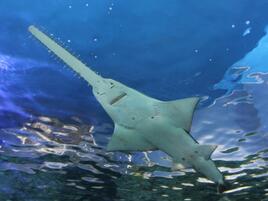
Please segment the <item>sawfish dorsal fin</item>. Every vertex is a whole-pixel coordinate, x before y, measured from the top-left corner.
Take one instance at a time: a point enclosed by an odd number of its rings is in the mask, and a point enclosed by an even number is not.
[[[152,145],[146,141],[144,137],[132,130],[116,124],[115,125],[114,132],[110,141],[107,147],[107,150],[110,151],[144,151],[155,150],[156,148]]]
[[[206,160],[210,159],[210,158],[212,154],[215,150],[217,147],[217,145],[199,145],[195,152],[206,159]]]
[[[175,121],[177,126],[183,128],[185,131],[190,132],[191,124],[192,124],[193,114],[195,110],[196,106],[200,99],[201,98],[195,97],[190,97],[192,98],[188,98],[171,101],[167,101],[163,102],[162,107],[164,104],[164,109],[163,109],[166,114],[167,115]]]

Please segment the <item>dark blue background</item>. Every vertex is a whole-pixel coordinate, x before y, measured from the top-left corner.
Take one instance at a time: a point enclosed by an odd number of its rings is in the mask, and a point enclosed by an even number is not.
[[[5,54],[43,61],[48,61],[48,54],[37,44],[28,39],[27,27],[31,24],[41,27],[58,37],[69,46],[86,62],[102,75],[119,80],[154,97],[162,99],[175,99],[197,94],[215,96],[222,92],[211,91],[211,86],[220,80],[228,67],[237,61],[253,48],[264,33],[264,28],[268,20],[267,10],[268,6],[268,1],[258,1],[244,0],[234,1],[230,0],[224,1],[205,0],[201,3],[197,1],[158,0],[138,1],[101,1],[97,0],[85,1],[51,0],[45,1],[27,1],[5,0],[0,2],[1,16],[1,22],[0,51]],[[250,20],[253,33],[245,37],[241,36],[247,26],[245,20]],[[52,81],[57,82],[57,76],[48,77]],[[196,73],[202,73],[197,77],[193,78]],[[72,40],[69,45],[67,39]],[[237,25],[232,28],[232,24]],[[208,62],[211,57],[212,62]],[[95,37],[98,41],[94,42]],[[196,48],[199,52],[195,53]],[[95,54],[98,58],[94,59]]]

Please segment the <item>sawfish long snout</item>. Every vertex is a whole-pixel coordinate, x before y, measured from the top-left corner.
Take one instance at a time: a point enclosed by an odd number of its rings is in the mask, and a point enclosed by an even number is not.
[[[93,87],[95,87],[99,85],[99,84],[103,82],[103,78],[94,72],[87,66],[65,49],[58,44],[52,39],[47,35],[34,26],[32,24],[28,29],[31,34],[36,38],[51,51],[57,56],[68,66],[77,73],[84,79]]]

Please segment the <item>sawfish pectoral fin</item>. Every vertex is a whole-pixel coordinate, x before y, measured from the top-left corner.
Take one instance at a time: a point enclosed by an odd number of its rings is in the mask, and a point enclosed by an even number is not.
[[[145,140],[143,137],[131,129],[125,128],[116,124],[115,125],[114,134],[113,134],[111,139],[107,147],[107,150],[110,151],[144,151],[155,150],[156,148]]]
[[[201,156],[202,156],[207,160],[209,160],[212,154],[215,150],[217,147],[217,145],[199,145],[195,152]]]
[[[172,119],[174,119],[174,121],[176,121],[177,126],[178,126],[184,129],[188,132],[190,132],[191,124],[192,124],[193,114],[197,104],[199,102],[200,98],[196,97],[191,97],[193,98],[188,98],[171,101],[162,102],[161,106],[163,111]]]

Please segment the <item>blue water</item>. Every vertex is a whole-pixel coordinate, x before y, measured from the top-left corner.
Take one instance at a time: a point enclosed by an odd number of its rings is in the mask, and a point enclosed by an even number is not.
[[[57,0],[33,1],[1,0],[0,5],[0,180],[0,200],[3,201],[86,200],[205,200],[268,200],[268,116],[268,56],[268,2],[264,0],[253,1],[249,0],[202,1],[158,0],[137,1],[113,0],[106,1],[94,0]],[[171,159],[161,152],[135,153],[128,155],[121,153],[109,153],[104,151],[113,131],[113,123],[96,100],[87,84],[48,52],[41,44],[30,36],[27,29],[32,23],[54,37],[77,55],[94,70],[105,77],[110,77],[155,98],[163,100],[171,100],[193,96],[201,96],[202,100],[196,110],[191,133],[200,144],[219,144],[212,156],[229,184],[227,191],[217,195],[216,186],[192,170],[171,172]]]

